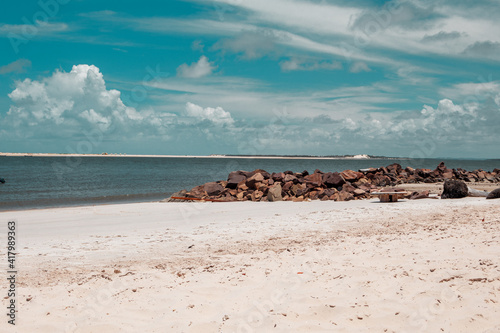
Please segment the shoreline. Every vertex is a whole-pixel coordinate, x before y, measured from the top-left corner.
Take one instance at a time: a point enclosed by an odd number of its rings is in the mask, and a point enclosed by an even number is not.
[[[296,156],[260,156],[216,155],[210,155],[206,156],[202,155],[148,155],[126,154],[76,154],[44,153],[0,153],[0,157],[127,157],[160,158],[205,158],[228,159],[289,159],[333,160],[382,160],[408,160],[411,158],[403,157],[355,157],[357,155],[345,157],[334,157]]]
[[[10,213],[0,212],[0,220],[17,220],[19,237],[22,242],[19,251],[18,332],[55,332],[68,327],[77,332],[99,331],[103,333],[120,331],[247,332],[274,331],[278,332],[351,331],[393,332],[410,331],[480,332],[500,326],[500,276],[496,264],[500,245],[494,239],[500,236],[500,208],[497,202],[475,198],[452,200],[421,200],[382,204],[375,199],[333,203],[324,201],[259,203],[252,202],[187,204],[183,203],[139,203],[86,207],[77,207]]]

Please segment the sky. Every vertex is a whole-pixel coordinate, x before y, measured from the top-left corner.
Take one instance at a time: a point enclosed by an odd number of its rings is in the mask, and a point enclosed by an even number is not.
[[[499,158],[500,98],[500,2],[496,0],[337,1],[329,0],[172,0],[166,1],[43,0],[24,2],[6,2],[0,16],[0,152],[169,154],[192,155],[229,154],[258,155],[329,155],[362,154],[419,158]]]

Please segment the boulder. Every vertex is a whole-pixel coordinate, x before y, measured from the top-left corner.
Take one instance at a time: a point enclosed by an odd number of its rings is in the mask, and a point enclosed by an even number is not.
[[[345,181],[354,182],[358,180],[363,177],[364,177],[364,174],[360,172],[358,172],[351,170],[346,170],[342,172],[341,173],[341,174]]]
[[[345,182],[344,178],[342,178],[341,174],[337,172],[331,173],[333,172],[331,172],[323,174],[323,178],[322,180],[325,185],[329,188],[337,188],[342,186]]]
[[[353,192],[353,193],[355,197],[360,196],[365,194],[367,193],[363,190],[358,188],[359,189],[355,189]]]
[[[227,180],[227,184],[226,187],[232,189],[236,189],[236,188],[241,181],[245,181],[247,177],[242,174],[243,171],[236,171],[230,173]]]
[[[485,198],[488,199],[500,199],[500,188],[496,189],[489,193],[487,197]]]
[[[323,185],[321,173],[313,173],[315,174],[305,176],[304,178],[307,186],[312,188],[315,187],[319,187]]]
[[[186,193],[186,197],[201,198],[202,198],[208,195],[204,189],[204,185],[199,185],[190,190],[190,191]]]
[[[444,187],[443,192],[441,195],[441,199],[446,199],[463,198],[468,196],[468,189],[466,183],[460,180],[446,180],[444,183]]]
[[[295,175],[291,174],[285,174],[285,177],[283,181],[286,183],[291,181],[295,183],[299,182],[298,181],[297,177]]]
[[[216,196],[220,194],[224,189],[224,187],[220,184],[216,182],[211,182],[204,184],[203,189],[204,187],[204,191],[210,196]]]
[[[396,175],[401,173],[402,169],[403,170],[400,164],[396,163],[395,163],[386,167],[390,174],[391,173],[396,174]]]
[[[172,199],[172,197],[186,197],[187,192],[186,190],[183,190],[173,193],[170,198],[160,201],[163,202],[185,202],[185,200],[176,199]]]
[[[258,190],[254,191],[251,195],[251,200],[254,201],[260,201],[260,200],[263,196],[263,192],[261,191]]]
[[[258,183],[262,183],[264,180],[264,176],[260,173],[256,173],[246,180],[246,186],[251,189],[255,189],[257,188],[256,185]]]
[[[282,172],[278,172],[280,173],[272,173],[271,178],[276,182],[282,182],[285,177],[285,174]]]
[[[277,201],[281,201],[283,200],[282,195],[282,188],[280,184],[279,183],[269,188],[267,196],[268,201],[273,202]]]
[[[351,193],[344,190],[338,192],[338,201],[349,201],[354,199],[354,195]]]

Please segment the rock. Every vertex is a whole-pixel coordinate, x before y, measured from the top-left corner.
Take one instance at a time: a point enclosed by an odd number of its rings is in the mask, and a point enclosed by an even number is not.
[[[410,195],[409,199],[411,200],[415,200],[420,199],[429,198],[429,192],[430,191],[426,190],[422,192],[414,192]]]
[[[353,186],[348,182],[342,186],[342,190],[350,193],[354,193],[354,192],[356,188]]]
[[[281,201],[283,200],[282,195],[282,188],[280,184],[279,183],[269,188],[267,195],[267,197],[268,201],[273,202],[277,201]]]
[[[358,180],[363,177],[364,177],[364,174],[360,172],[358,172],[351,170],[344,170],[346,171],[341,172],[341,176],[343,177],[345,181],[354,182]]]
[[[263,192],[258,190],[254,191],[251,195],[251,200],[254,201],[259,201],[263,196]]]
[[[309,175],[304,177],[307,186],[312,188],[315,187],[319,187],[323,185],[322,178],[322,174],[320,173],[315,173],[311,175]]]
[[[485,198],[488,199],[499,199],[500,197],[500,188],[499,188],[497,189],[496,189],[489,193],[489,195]]]
[[[163,202],[185,202],[185,200],[173,199],[171,198],[174,197],[186,197],[187,192],[186,190],[183,190],[173,193],[170,198],[160,201]]]
[[[393,173],[397,175],[400,174],[403,169],[402,168],[400,164],[396,163],[395,163],[386,167],[389,172],[389,173]]]
[[[447,169],[444,162],[442,162],[437,166],[436,170],[443,172],[445,172],[446,168]]]
[[[298,180],[296,176],[292,174],[286,174],[284,180],[282,180],[286,183],[291,181],[295,183],[298,183]]]
[[[261,183],[264,181],[264,177],[261,173],[257,173],[255,174],[246,180],[246,186],[247,186],[251,189],[256,189],[256,183]]]
[[[363,190],[358,188],[359,189],[355,189],[353,192],[354,196],[360,196],[365,194],[367,193]]]
[[[221,184],[214,182],[209,182],[211,183],[206,183],[204,186],[204,191],[210,196],[216,196],[220,194],[224,189],[224,188]]]
[[[281,189],[285,192],[288,192],[292,187],[294,185],[292,181],[288,181],[290,182],[286,182],[283,186],[283,189]]]
[[[322,180],[325,185],[329,188],[338,188],[342,186],[345,182],[344,178],[342,177],[340,173],[336,172],[332,173],[331,172],[323,174]]]
[[[344,190],[338,192],[338,201],[349,201],[354,199],[354,198],[353,194]]]
[[[304,170],[301,174],[302,177],[308,176],[309,174],[310,173],[306,170]]]
[[[295,196],[299,196],[300,195],[299,192],[301,192],[306,189],[306,186],[303,184],[293,184],[290,189],[290,193]]]
[[[201,198],[202,198],[208,195],[207,194],[204,189],[204,185],[200,185],[195,187],[188,192],[186,193],[186,197]]]
[[[272,173],[271,178],[276,182],[282,182],[285,177],[285,174],[282,172],[278,173]]]
[[[443,192],[441,195],[441,199],[446,199],[463,198],[468,196],[468,190],[467,186],[464,181],[458,180],[446,180],[444,183],[444,187]]]
[[[245,171],[236,171],[230,173],[227,180],[227,184],[226,187],[232,189],[236,189],[239,183],[246,180],[246,175],[245,177],[242,173]]]

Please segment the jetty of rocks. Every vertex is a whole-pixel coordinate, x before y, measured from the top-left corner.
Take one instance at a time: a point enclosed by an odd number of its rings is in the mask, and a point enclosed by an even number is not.
[[[448,169],[442,161],[434,170],[428,169],[416,169],[409,167],[403,169],[401,165],[396,163],[384,167],[364,169],[357,171],[347,170],[340,172],[323,172],[317,169],[311,175],[307,170],[300,173],[289,171],[272,173],[259,169],[252,171],[235,171],[230,173],[226,180],[211,182],[197,186],[188,191],[182,190],[171,197],[193,198],[193,200],[230,201],[288,201],[325,200],[344,201],[371,198],[371,192],[379,192],[381,188],[403,184],[426,183],[439,183],[449,180],[480,183],[500,183],[500,169],[495,169],[490,172],[482,170],[467,171],[460,168],[456,169]]]

